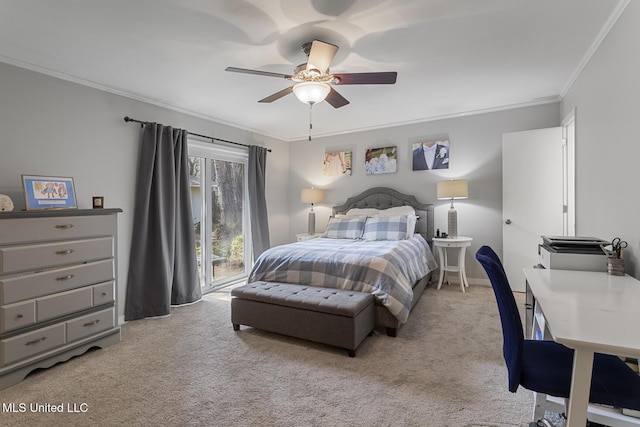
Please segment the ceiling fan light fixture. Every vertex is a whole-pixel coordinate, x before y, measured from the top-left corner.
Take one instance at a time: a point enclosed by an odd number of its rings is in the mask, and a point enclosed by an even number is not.
[[[298,100],[307,104],[313,104],[321,102],[325,99],[331,90],[330,86],[326,83],[309,81],[310,82],[301,82],[293,86],[293,91]]]

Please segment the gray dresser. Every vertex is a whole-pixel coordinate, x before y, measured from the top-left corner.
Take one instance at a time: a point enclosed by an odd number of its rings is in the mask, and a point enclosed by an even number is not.
[[[36,368],[46,368],[80,354],[93,347],[104,347],[120,342],[120,328],[117,322],[117,264],[116,249],[118,209],[97,209],[93,210],[59,210],[0,213],[0,389],[16,384]]]

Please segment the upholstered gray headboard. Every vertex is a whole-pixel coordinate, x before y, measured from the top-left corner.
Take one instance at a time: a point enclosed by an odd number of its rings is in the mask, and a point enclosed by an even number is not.
[[[430,244],[434,234],[433,204],[425,204],[418,202],[415,196],[401,193],[391,188],[383,187],[376,187],[367,190],[360,194],[349,198],[344,204],[333,207],[333,214],[345,214],[349,209],[356,208],[367,208],[386,209],[392,207],[407,205],[413,207],[418,217],[416,228],[416,232],[420,233]]]

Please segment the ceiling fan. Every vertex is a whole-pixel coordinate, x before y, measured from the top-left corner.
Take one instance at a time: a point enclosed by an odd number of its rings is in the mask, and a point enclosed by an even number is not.
[[[338,46],[318,40],[302,45],[302,50],[308,58],[307,62],[296,67],[293,75],[232,67],[227,67],[225,71],[282,78],[295,82],[295,84],[258,101],[262,103],[271,103],[293,92],[300,101],[311,105],[325,100],[336,109],[350,103],[330,85],[377,84],[396,84],[397,72],[335,73],[330,74],[329,67],[338,50]]]

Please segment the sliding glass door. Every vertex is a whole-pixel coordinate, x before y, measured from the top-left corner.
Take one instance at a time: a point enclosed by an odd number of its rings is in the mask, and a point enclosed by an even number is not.
[[[247,274],[250,239],[247,238],[248,231],[247,174],[247,151],[219,147],[209,143],[189,140],[189,157],[193,219],[193,227],[196,243],[196,252],[198,256],[198,266],[203,291],[207,291],[245,278]]]

